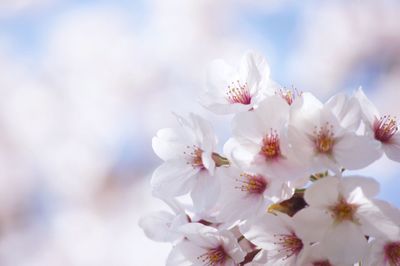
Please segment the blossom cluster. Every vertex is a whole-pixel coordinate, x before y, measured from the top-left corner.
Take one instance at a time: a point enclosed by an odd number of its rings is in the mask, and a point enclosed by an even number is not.
[[[238,66],[233,67],[220,60],[213,62],[209,70],[207,88],[201,99],[202,104],[213,113],[232,116],[232,135],[223,146],[223,152],[218,151],[217,142],[211,123],[194,113],[185,118],[177,115],[178,127],[161,129],[152,140],[153,151],[165,162],[154,171],[151,181],[154,196],[163,200],[171,208],[171,212],[159,211],[142,218],[139,223],[148,237],[156,241],[172,243],[173,247],[165,265],[171,266],[198,265],[297,265],[301,266],[400,265],[400,211],[385,201],[375,198],[379,192],[379,183],[372,178],[358,175],[349,175],[347,170],[358,170],[367,167],[385,154],[389,159],[400,162],[400,136],[395,116],[381,115],[360,88],[351,95],[339,93],[324,103],[308,92],[283,88],[271,79],[269,66],[263,57],[252,52],[246,52]]]

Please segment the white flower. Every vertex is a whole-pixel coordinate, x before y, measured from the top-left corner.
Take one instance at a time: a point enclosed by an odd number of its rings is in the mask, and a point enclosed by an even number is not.
[[[225,170],[225,174],[221,176],[221,185],[222,187],[219,200],[221,210],[217,218],[220,221],[227,223],[233,223],[239,220],[244,220],[258,215],[265,212],[269,204],[284,200],[290,198],[294,193],[294,188],[290,188],[288,184],[277,178],[272,178],[262,174],[249,171],[243,171],[237,167],[231,166],[230,168]]]
[[[299,161],[294,155],[289,145],[289,140],[287,134],[287,126],[289,118],[289,111],[290,107],[285,100],[278,96],[269,96],[261,102],[255,110],[238,114],[233,118],[233,138],[229,139],[224,148],[225,153],[235,164],[244,169],[251,167],[256,171],[265,174],[274,178],[281,178],[285,181],[299,177],[303,177],[306,170],[306,165]]]
[[[181,266],[185,265],[200,266],[236,266],[245,259],[245,252],[242,250],[233,234],[225,230],[219,231],[215,228],[196,223],[192,223],[182,227],[181,230],[186,238],[174,247],[167,261],[167,266]]]
[[[391,116],[387,115],[382,116],[360,88],[356,93],[356,97],[360,103],[363,113],[363,118],[365,125],[365,133],[373,139],[379,144],[380,148],[380,154],[385,153],[387,157],[395,161],[400,162],[400,134],[398,130],[398,126],[397,122],[396,117]]]
[[[157,136],[153,138],[152,145],[155,152],[165,162],[154,171],[151,182],[154,195],[160,197],[167,197],[179,196],[191,192],[191,196],[195,205],[201,209],[206,208],[214,204],[218,196],[219,190],[219,184],[218,180],[214,175],[215,168],[220,162],[221,157],[214,153],[216,142],[216,138],[214,134],[210,123],[197,115],[191,114],[188,121],[178,116],[180,127],[163,129],[158,131]]]
[[[281,213],[273,214],[268,213],[264,215],[248,221],[240,227],[240,230],[245,237],[251,242],[266,252],[267,259],[266,266],[271,266],[280,265],[284,266],[299,265],[298,263],[303,260],[304,252],[307,247],[297,235],[297,226],[289,216]]]
[[[354,170],[362,168],[367,166],[378,158],[379,154],[377,145],[366,136],[359,136],[356,133],[361,121],[360,107],[355,99],[350,98],[343,94],[339,94],[333,97],[324,105],[312,95],[308,93],[304,93],[300,99],[294,103],[291,109],[289,136],[296,154],[303,159],[305,163],[310,163],[313,172],[320,172],[329,169],[337,173],[343,168]]]
[[[264,96],[265,89],[271,86],[273,82],[269,80],[270,69],[264,57],[248,51],[242,58],[241,62],[237,70],[220,59],[213,62],[209,70],[208,79],[208,87],[206,92],[201,99],[204,106],[213,112],[219,114],[227,114],[240,112],[249,110],[255,106]]]
[[[361,260],[367,249],[367,240],[365,236],[375,237],[389,235],[398,233],[399,229],[380,209],[371,198],[378,194],[379,188],[378,184],[375,180],[363,177],[354,176],[345,178],[331,177],[326,177],[319,180],[306,190],[304,197],[309,206],[297,213],[293,218],[299,227],[299,235],[310,243],[319,242],[333,263],[346,264],[350,264]]]

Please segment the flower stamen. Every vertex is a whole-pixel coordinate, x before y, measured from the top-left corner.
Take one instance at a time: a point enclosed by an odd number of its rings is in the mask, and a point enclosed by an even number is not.
[[[251,103],[251,96],[247,83],[241,84],[239,80],[237,80],[236,83],[234,81],[229,87],[228,85],[228,90],[226,93],[228,102],[232,104],[237,103],[248,105]]]
[[[199,146],[194,145],[193,146],[189,146],[185,147],[190,151],[188,152],[184,152],[185,155],[189,157],[187,163],[188,164],[192,165],[193,168],[201,168],[201,169],[205,168],[203,163],[202,158],[203,150],[198,147]]]
[[[260,153],[267,159],[265,160],[272,160],[277,158],[281,156],[280,143],[279,135],[278,135],[277,131],[273,131],[271,128],[271,132],[263,139],[261,151]]]
[[[384,246],[385,258],[389,265],[400,265],[400,242],[390,242]]]
[[[276,237],[278,241],[273,243],[281,248],[277,251],[279,252],[283,252],[285,254],[285,258],[283,259],[286,259],[294,255],[296,255],[300,253],[300,252],[303,248],[303,244],[302,240],[297,237],[295,233],[291,233],[293,234],[282,234],[274,235],[275,239]]]
[[[331,153],[335,142],[334,137],[333,126],[331,125],[327,122],[324,126],[322,126],[318,129],[316,126],[314,130],[315,140],[314,138],[315,145],[317,152],[321,153],[325,153],[327,154]]]
[[[340,198],[338,202],[333,206],[330,209],[331,212],[336,223],[339,223],[345,221],[357,222],[355,216],[354,216],[358,208],[358,205],[348,203],[344,198]]]
[[[222,246],[219,246],[219,247],[212,249],[208,250],[208,252],[197,257],[197,259],[202,261],[204,266],[214,266],[221,265],[226,261],[227,255]]]
[[[393,117],[389,115],[388,116],[384,116],[379,119],[380,120],[376,119],[373,125],[374,134],[375,138],[376,139],[384,143],[389,141],[398,130],[397,121],[396,117]]]
[[[264,177],[260,175],[256,175],[244,173],[243,173],[239,175],[241,179],[236,179],[237,182],[241,183],[241,185],[235,188],[247,193],[252,194],[263,194],[266,189],[268,185],[268,184]]]
[[[294,102],[297,97],[301,97],[303,93],[298,91],[296,88],[289,89],[283,88],[284,89],[280,88],[282,89],[278,89],[275,91],[275,95],[277,95],[281,97],[290,105]]]

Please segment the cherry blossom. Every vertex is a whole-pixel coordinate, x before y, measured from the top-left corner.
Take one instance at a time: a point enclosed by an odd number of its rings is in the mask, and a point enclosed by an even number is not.
[[[396,116],[386,115],[381,115],[371,101],[367,97],[361,88],[355,93],[356,97],[360,103],[362,110],[363,114],[363,118],[365,125],[365,134],[375,140],[379,144],[380,148],[380,154],[385,153],[387,157],[395,161],[400,162],[400,134],[398,131],[398,125]]]
[[[280,87],[269,79],[269,68],[264,58],[253,53],[247,53],[237,70],[221,61],[214,62],[209,72],[209,85],[203,104],[210,110],[218,114],[234,114],[232,121],[232,134],[224,145],[222,154],[216,153],[217,141],[210,123],[193,113],[186,119],[178,116],[179,127],[160,130],[152,141],[154,152],[165,162],[154,171],[151,182],[154,195],[169,205],[174,212],[159,211],[142,218],[139,223],[147,236],[155,241],[170,242],[173,247],[167,261],[167,266],[219,266],[224,265],[239,266],[350,266],[360,264],[370,266],[400,265],[400,210],[386,202],[376,198],[379,192],[379,183],[372,178],[357,175],[354,171],[368,167],[384,153],[392,160],[400,161],[400,139],[395,116],[381,116],[360,88],[354,95],[338,93],[324,103],[310,93]],[[346,169],[353,171],[354,175],[345,177]]]
[[[197,223],[191,223],[181,228],[181,230],[185,236],[185,239],[183,240],[174,247],[167,261],[167,266],[179,266],[183,265],[204,266],[234,266],[243,261],[245,257],[245,253],[239,245],[233,234],[226,230],[220,231],[214,228]]]
[[[226,63],[222,60],[217,60],[212,63],[208,72],[208,85],[207,90],[201,100],[204,106],[213,112],[220,114],[227,114],[245,111],[252,109],[259,101],[263,99],[268,88],[275,86],[274,82],[269,79],[270,70],[265,58],[253,52],[247,52],[243,56],[239,65],[236,69]]]
[[[181,196],[191,191],[191,196],[195,204],[201,208],[205,208],[214,204],[218,196],[219,186],[218,179],[214,177],[215,168],[224,163],[219,155],[214,152],[217,142],[210,123],[199,116],[191,114],[188,120],[177,116],[180,128],[169,128],[158,131],[157,136],[153,138],[152,142],[155,153],[165,162],[154,171],[151,182],[154,195],[161,197]],[[207,191],[208,197],[203,197]]]
[[[304,93],[300,100],[295,103],[291,111],[289,135],[293,145],[293,149],[304,161],[309,163],[311,169],[316,172],[324,171],[328,169],[338,173],[344,168],[352,170],[360,169],[365,167],[379,158],[378,146],[366,136],[361,136],[355,133],[361,122],[360,108],[356,100],[341,94],[332,97],[326,104],[323,104],[310,93]]]
[[[328,257],[335,263],[349,264],[360,261],[366,252],[367,244],[367,238],[364,236],[375,237],[386,236],[399,233],[399,229],[381,210],[374,201],[373,198],[379,191],[378,183],[372,179],[364,177],[353,176],[344,178],[332,177],[325,177],[315,182],[311,187],[306,190],[304,197],[309,206],[297,213],[294,217],[295,222],[299,225],[299,235],[303,238],[310,242],[319,242],[324,249]]]
[[[302,256],[304,256],[306,248],[308,248],[301,238],[300,239],[297,233],[297,226],[289,216],[280,213],[274,214],[267,213],[252,220],[248,220],[244,225],[240,227],[240,230],[247,239],[261,249],[266,251],[268,260],[265,265],[267,266],[271,265],[298,265],[298,262],[303,260]]]
[[[263,174],[246,171],[242,171],[241,169],[231,166],[221,177],[221,184],[223,188],[221,191],[219,202],[221,207],[218,219],[226,223],[233,223],[239,220],[244,220],[249,217],[256,216],[265,212],[270,204],[290,198],[293,194],[295,189],[290,187],[288,183],[276,178],[272,178]]]
[[[307,172],[304,163],[300,162],[293,152],[289,144],[287,126],[289,119],[289,111],[290,107],[285,100],[278,96],[270,96],[261,102],[258,107],[254,110],[236,115],[233,120],[233,138],[229,139],[224,147],[224,151],[233,162],[242,168],[252,167],[263,173],[273,177],[281,178],[285,181],[303,176]]]

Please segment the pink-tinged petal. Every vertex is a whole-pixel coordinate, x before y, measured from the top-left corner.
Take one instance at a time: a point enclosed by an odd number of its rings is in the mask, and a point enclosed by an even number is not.
[[[216,175],[212,176],[205,170],[201,170],[196,178],[196,182],[193,189],[191,193],[191,197],[193,201],[194,206],[197,211],[204,211],[212,207],[216,204],[219,195],[220,189],[220,184],[218,179]]]
[[[361,120],[361,112],[360,107],[358,101],[354,97],[350,98],[344,93],[338,93],[330,99],[328,101],[325,105],[325,107],[329,108],[334,115],[339,121],[341,126],[351,131],[355,131],[359,128]]]
[[[400,133],[396,133],[391,139],[390,142],[386,143],[383,143],[382,147],[385,153],[388,158],[394,161],[400,162]]]
[[[236,115],[232,122],[233,131],[234,137],[240,137],[249,139],[255,142],[260,142],[263,138],[265,134],[265,129],[264,129],[259,117],[256,115],[255,111],[246,112],[242,113]]]
[[[183,243],[181,243],[174,247],[173,247],[168,257],[166,262],[166,266],[192,266],[192,264],[184,255],[181,250],[181,246],[185,244]]]
[[[336,160],[341,165],[345,168],[350,170],[354,170],[362,168],[367,166],[378,159],[382,155],[379,151],[379,147],[376,142],[365,136],[359,136],[353,133],[347,133],[335,143],[333,153]]]
[[[353,264],[361,260],[364,256],[367,251],[367,241],[364,235],[361,231],[358,225],[352,222],[346,221],[337,224],[329,229],[326,233],[325,237],[323,241],[321,241],[322,248],[325,250],[328,257],[333,263],[335,265],[344,265]]]
[[[186,194],[193,187],[195,176],[199,171],[199,169],[194,169],[191,165],[187,165],[185,161],[181,160],[174,160],[172,161],[168,161],[163,164],[156,169],[153,173],[151,181],[153,192],[156,196],[177,196]]]
[[[379,192],[380,188],[379,184],[375,179],[366,177],[356,176],[349,176],[341,179],[340,187],[340,191],[342,195],[346,198],[357,188],[359,187],[367,198],[371,198],[377,196]]]
[[[366,124],[373,124],[375,118],[380,117],[378,110],[376,108],[370,100],[366,96],[361,88],[360,87],[356,93],[355,94],[355,98],[359,101],[363,114],[364,118],[368,123]]]
[[[332,218],[325,210],[311,207],[306,207],[294,215],[293,220],[296,225],[296,234],[302,239],[309,242],[309,243],[318,242],[322,240],[328,228],[332,225],[333,221]]]
[[[335,177],[325,177],[313,183],[306,191],[304,197],[305,201],[312,207],[320,208],[325,208],[334,205],[337,201],[339,197],[338,184],[339,186],[339,179]]]

